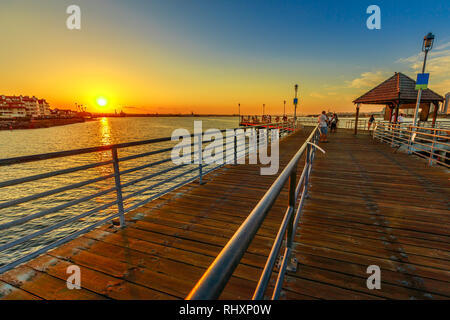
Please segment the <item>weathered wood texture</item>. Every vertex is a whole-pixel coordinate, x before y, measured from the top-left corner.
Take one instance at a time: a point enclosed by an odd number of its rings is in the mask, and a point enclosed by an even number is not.
[[[299,262],[297,272],[286,275],[281,299],[450,299],[450,221],[448,172],[441,168],[429,168],[420,159],[396,153],[387,145],[375,142],[367,135],[354,136],[348,131],[341,131],[329,137],[330,143],[323,145],[327,155],[317,154],[311,181],[310,197],[306,202],[302,219],[297,232],[294,252]],[[123,229],[108,225],[91,232],[0,276],[0,295],[5,299],[183,299],[276,178],[272,176],[261,176],[257,165],[229,165],[207,176],[205,185],[189,184],[127,215],[127,227]],[[287,188],[284,189],[222,294],[222,299],[250,299],[253,293],[287,205]],[[280,172],[311,131],[307,128],[281,142]],[[66,286],[66,268],[74,263],[81,268],[81,290],[68,290]],[[368,265],[378,265],[381,269],[381,290],[369,290],[366,285]],[[271,286],[266,294],[271,295],[275,273],[271,280]]]

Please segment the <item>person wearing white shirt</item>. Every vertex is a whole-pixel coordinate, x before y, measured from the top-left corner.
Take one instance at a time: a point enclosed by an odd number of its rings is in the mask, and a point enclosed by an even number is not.
[[[329,142],[327,140],[328,122],[328,118],[325,111],[322,111],[322,113],[319,117],[318,119],[320,134],[320,142],[325,142],[325,143]]]

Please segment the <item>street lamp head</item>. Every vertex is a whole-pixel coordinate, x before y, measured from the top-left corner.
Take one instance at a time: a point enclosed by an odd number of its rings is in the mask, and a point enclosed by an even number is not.
[[[433,34],[430,31],[424,38],[423,42],[422,51],[426,52],[427,51],[431,50],[433,45],[434,39],[435,38]]]

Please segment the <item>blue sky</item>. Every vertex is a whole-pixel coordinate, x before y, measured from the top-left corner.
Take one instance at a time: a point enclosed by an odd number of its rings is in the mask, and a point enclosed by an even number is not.
[[[16,71],[10,81],[0,79],[0,85],[8,91],[18,91],[21,84],[17,70],[26,70],[25,66],[47,71],[54,76],[37,83],[29,81],[23,86],[42,95],[52,94],[56,104],[71,103],[75,98],[69,95],[85,96],[81,90],[94,86],[100,91],[106,91],[117,104],[162,112],[181,112],[187,108],[200,112],[213,109],[225,113],[238,102],[246,106],[249,113],[256,113],[264,102],[276,112],[281,111],[283,99],[291,100],[293,84],[299,83],[303,112],[308,113],[324,108],[340,111],[353,111],[352,99],[398,70],[414,77],[421,59],[420,52],[423,35],[431,31],[436,35],[435,49],[430,54],[430,87],[441,94],[450,91],[450,22],[450,6],[448,1],[433,0],[427,1],[282,1],[168,0],[162,1],[76,0],[60,1],[2,0],[0,15],[1,36],[20,45],[18,39],[31,41],[38,54],[33,56],[11,51],[0,53],[2,61],[12,61],[7,65]],[[66,17],[65,8],[71,4],[80,5],[82,13],[82,30],[69,32],[64,27]],[[374,4],[381,8],[381,30],[370,30],[366,28],[367,7]],[[50,92],[56,77],[62,77],[68,83],[58,95]],[[74,61],[71,68],[60,57],[67,57]],[[128,80],[123,84],[124,74]]]

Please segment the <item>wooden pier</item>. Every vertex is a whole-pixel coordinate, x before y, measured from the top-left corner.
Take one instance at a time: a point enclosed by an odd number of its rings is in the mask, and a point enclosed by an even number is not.
[[[367,134],[355,136],[346,129],[329,136],[330,143],[321,145],[326,151],[325,156],[317,151],[312,174],[310,191],[297,232],[294,254],[299,262],[297,272],[286,274],[281,299],[450,299],[450,187],[448,170],[438,167],[428,167],[424,160],[398,153],[388,145],[376,142]],[[228,165],[206,176],[204,185],[193,182],[138,209],[126,216],[127,226],[123,229],[110,225],[106,225],[1,275],[0,280],[0,297],[4,299],[184,299],[277,176],[261,176],[257,165]],[[288,199],[286,188],[276,202],[222,294],[221,299],[251,299],[284,213]],[[304,141],[311,129],[305,128],[280,142],[280,172]],[[67,267],[75,264],[81,268],[81,290],[69,290],[66,285]],[[369,290],[366,285],[368,265],[378,265],[381,270],[381,289]]]

